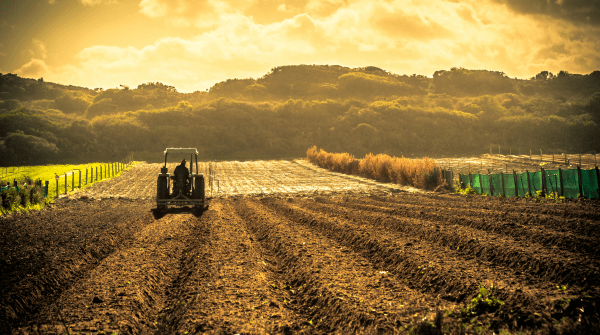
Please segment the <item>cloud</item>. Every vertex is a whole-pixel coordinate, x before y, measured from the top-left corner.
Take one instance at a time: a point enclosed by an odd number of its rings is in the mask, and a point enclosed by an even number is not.
[[[513,10],[520,13],[527,14],[536,14],[549,16],[576,24],[587,24],[596,26],[600,26],[600,2],[591,0],[530,0],[526,1],[518,0],[495,0],[496,2],[505,4]]]
[[[17,70],[13,71],[17,74],[23,77],[32,78],[38,78],[43,76],[48,73],[48,67],[44,61],[40,59],[33,58],[27,63]]]
[[[45,59],[47,56],[47,51],[45,45],[42,41],[35,39],[32,40],[33,45],[34,43],[35,51],[31,50],[29,51],[34,55],[35,55],[39,54],[40,58]]]
[[[203,28],[212,27],[219,23],[226,21],[233,16],[241,16],[242,11],[252,5],[256,0],[229,0],[225,1],[219,0],[142,0],[140,3],[140,12],[149,17],[157,19],[160,18],[165,20],[175,26],[186,27],[194,27]]]
[[[89,87],[111,88],[123,84],[133,87],[148,81],[159,81],[185,92],[206,89],[218,82],[231,78],[260,77],[275,66],[297,64],[337,64],[354,67],[373,65],[401,74],[415,73],[429,75],[436,71],[457,66],[503,71],[509,75],[527,78],[543,70],[587,73],[600,68],[600,27],[578,25],[550,16],[541,20],[531,15],[515,15],[512,9],[495,1],[445,1],[425,0],[409,2],[401,1],[367,0],[329,2],[333,9],[327,15],[303,13],[268,24],[260,24],[243,14],[243,7],[252,2],[243,0],[223,2],[209,0],[193,1],[143,0],[139,7],[145,15],[158,19],[171,20],[175,24],[197,27],[206,24],[197,22],[206,15],[212,26],[204,32],[192,38],[168,37],[141,48],[106,46],[93,46],[80,51],[71,64],[47,68],[46,80]],[[23,72],[35,66],[30,62],[22,67]],[[241,9],[233,9],[236,3],[241,4]],[[277,6],[273,5],[270,10],[277,13]],[[211,19],[210,13],[222,13]],[[44,58],[36,54],[37,61]]]
[[[79,0],[82,4],[88,6],[92,6],[102,4],[106,4],[117,3],[117,0]],[[55,0],[48,0],[52,2],[53,4]]]

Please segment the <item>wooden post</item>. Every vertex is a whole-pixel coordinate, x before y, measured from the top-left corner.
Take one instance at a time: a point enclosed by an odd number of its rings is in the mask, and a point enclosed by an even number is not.
[[[88,182],[88,169],[87,166],[85,170],[86,170],[86,175],[85,182],[86,186]]]
[[[564,189],[563,182],[562,169],[559,168],[558,171],[560,173],[558,173],[560,188],[559,187],[560,192],[560,196],[564,196]]]
[[[545,171],[542,167],[541,169],[542,179],[542,197],[545,197],[547,191],[546,184],[546,180]]]
[[[470,187],[473,188],[473,184],[472,175],[470,171],[469,172],[469,177]]]
[[[56,194],[55,198],[58,198],[59,190],[59,178],[60,177],[56,176]]]
[[[526,172],[528,187],[528,193],[531,197],[532,196],[531,189],[531,184],[530,177],[527,169]]]
[[[514,169],[513,170],[513,178],[515,187],[515,191],[517,198],[519,195],[518,186],[517,175]]]
[[[492,175],[490,170],[488,168],[488,175],[490,187],[490,196],[493,196],[494,192],[492,180]]]
[[[66,195],[68,191],[67,190],[67,176],[66,172],[64,176],[65,182],[65,193]]]
[[[81,188],[81,178],[82,174],[81,176],[81,170],[79,170],[79,188]]]
[[[45,197],[47,197],[49,190],[49,182],[47,179],[45,182]]]
[[[578,174],[579,193],[579,194],[582,199],[584,196],[582,186],[581,169],[581,167],[579,166],[577,166]]]
[[[502,189],[502,193],[503,197],[506,197],[506,195],[504,183],[504,173],[502,172],[500,173],[501,177]]]
[[[73,169],[72,174],[72,191],[74,191],[74,183],[75,179],[74,177],[75,173]]]
[[[97,181],[98,179],[98,166],[96,166],[95,169],[95,179],[92,181]]]

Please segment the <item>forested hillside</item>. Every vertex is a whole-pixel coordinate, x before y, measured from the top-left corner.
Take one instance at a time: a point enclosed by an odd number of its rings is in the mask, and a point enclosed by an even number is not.
[[[556,75],[545,71],[528,80],[511,79],[501,72],[458,68],[435,72],[432,78],[416,75],[397,75],[376,67],[357,68],[300,65],[276,67],[259,79],[232,79],[216,84],[206,92],[178,93],[175,88],[161,83],[146,83],[134,88],[124,87],[104,90],[61,85],[5,74],[0,76],[0,162],[2,166],[53,163],[70,163],[116,159],[133,152],[135,157],[157,161],[165,147],[197,147],[203,159],[242,159],[300,157],[313,145],[335,152],[348,152],[358,156],[371,152],[410,157],[426,155],[435,156],[486,152],[493,145],[575,152],[600,151],[599,133],[600,115],[600,70],[584,75],[561,72]]]

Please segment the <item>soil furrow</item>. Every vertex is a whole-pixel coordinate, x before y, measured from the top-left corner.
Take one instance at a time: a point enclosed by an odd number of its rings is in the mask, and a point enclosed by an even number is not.
[[[555,249],[548,249],[536,243],[523,243],[502,235],[457,224],[455,220],[441,221],[431,221],[408,218],[396,215],[382,216],[378,213],[371,213],[364,209],[360,212],[337,204],[326,204],[310,202],[306,202],[305,207],[334,216],[339,216],[358,223],[384,227],[395,230],[407,236],[435,244],[439,244],[448,248],[459,250],[463,257],[472,258],[525,273],[541,282],[552,281],[558,284],[594,285],[596,276],[600,275],[597,263],[579,254]]]
[[[150,214],[145,221],[145,225],[141,228],[129,243],[123,245],[61,295],[54,304],[42,310],[34,324],[38,325],[42,331],[57,329],[61,332],[65,332],[62,323],[57,320],[57,309],[69,333],[85,333],[101,331],[107,333],[117,332],[121,334],[146,334],[156,331],[160,313],[166,305],[166,295],[179,270],[178,266],[173,266],[181,257],[189,231],[189,222],[191,215],[173,216],[155,220]]]
[[[462,195],[454,194],[450,195],[440,194],[421,194],[415,197],[385,197],[374,195],[371,199],[385,203],[393,203],[403,206],[415,206],[423,208],[432,208],[437,210],[452,209],[448,214],[460,213],[464,215],[477,217],[482,216],[494,219],[513,221],[523,221],[523,216],[527,217],[527,224],[537,225],[563,232],[568,231],[585,236],[593,236],[600,237],[600,215],[596,214],[597,201],[587,200],[570,201],[561,204],[551,203],[537,203],[530,199],[516,198],[485,197],[478,195]],[[510,207],[510,211],[505,210]]]
[[[212,201],[210,207],[194,225],[194,236],[180,264],[182,270],[174,286],[178,287],[171,298],[171,311],[165,315],[161,329],[163,333],[262,333],[299,332],[307,323],[307,318],[300,316],[285,305],[290,300],[290,296],[284,288],[285,284],[277,273],[270,255],[265,253],[246,230],[243,222],[236,214],[230,203],[226,201]]]
[[[292,298],[289,302],[294,308],[308,314],[317,330],[343,332],[373,332],[377,331],[390,332],[396,331],[398,327],[411,321],[419,315],[423,316],[440,305],[440,301],[409,289],[406,284],[397,282],[389,276],[388,272],[371,266],[367,260],[334,242],[300,226],[265,208],[255,200],[243,199],[235,202],[236,210],[259,241],[266,248],[275,252],[287,279]],[[419,308],[415,309],[411,307],[418,304]]]
[[[549,310],[561,296],[558,292],[553,295],[548,292],[553,285],[530,285],[531,278],[521,275],[515,275],[489,265],[483,265],[472,259],[465,259],[461,253],[451,250],[441,248],[406,237],[402,233],[382,227],[374,227],[370,224],[358,223],[339,217],[331,217],[326,214],[306,208],[306,201],[286,202],[274,199],[270,199],[265,202],[272,208],[295,221],[300,222],[364,255],[377,265],[387,269],[400,279],[405,281],[409,286],[451,301],[466,302],[478,293],[480,285],[496,287],[497,297],[505,301],[503,317],[505,322],[518,323],[517,319],[536,310]],[[544,313],[543,318],[547,320],[553,320],[549,313]],[[544,299],[538,298],[544,295]]]
[[[107,201],[102,203],[94,202],[77,203],[69,206],[71,213],[60,208],[53,209],[38,216],[24,218],[23,220],[42,219],[49,230],[41,230],[37,233],[46,235],[35,238],[34,232],[26,233],[28,238],[32,243],[28,246],[37,252],[33,256],[21,260],[15,273],[27,273],[27,276],[2,277],[3,286],[11,287],[2,295],[0,303],[1,331],[3,327],[18,327],[30,321],[35,313],[53,303],[58,295],[68,289],[83,276],[96,267],[107,257],[130,239],[144,223],[147,216],[152,216],[147,211],[147,203],[140,204],[116,201]],[[5,241],[5,246],[22,244],[24,239],[16,237]],[[116,209],[121,206],[129,206],[129,214]],[[98,210],[99,218],[104,217],[105,221],[88,213]],[[43,257],[47,252],[51,257]]]
[[[360,198],[350,202],[342,202],[332,199],[318,198],[318,202],[329,203],[358,210],[372,212],[377,212],[404,217],[437,222],[446,222],[474,228],[484,231],[510,236],[519,240],[523,239],[543,245],[577,253],[583,253],[595,256],[600,256],[600,251],[597,247],[600,238],[588,235],[595,225],[582,223],[576,225],[581,226],[578,232],[566,229],[560,225],[556,218],[548,218],[541,220],[532,215],[519,213],[515,214],[506,211],[489,213],[480,212],[466,213],[452,208],[444,207],[440,204],[436,206],[429,206],[421,204],[408,205],[395,202],[384,202],[380,200],[372,200],[368,198]],[[553,229],[543,224],[551,221],[556,222]]]

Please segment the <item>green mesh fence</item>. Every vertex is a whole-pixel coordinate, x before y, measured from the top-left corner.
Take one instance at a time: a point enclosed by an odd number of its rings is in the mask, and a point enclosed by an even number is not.
[[[489,180],[489,175],[481,175],[480,182],[481,180],[482,189],[482,193],[487,193],[485,194],[491,195],[491,192]]]
[[[543,176],[541,171],[532,172],[528,172],[520,174],[492,174],[490,183],[490,175],[471,174],[471,176],[467,175],[461,175],[460,179],[466,188],[470,186],[479,194],[485,193],[489,195],[510,197],[517,196],[524,197],[528,192],[532,197],[543,188],[542,178],[545,178],[546,190],[546,194],[555,193],[561,194],[561,178],[562,180],[562,190],[566,198],[577,198],[579,195],[579,181],[578,172],[575,168],[570,170],[562,170],[560,174],[558,170],[545,170]],[[600,198],[600,187],[598,183],[598,173],[596,169],[590,170],[581,170],[581,179],[583,195],[585,198],[596,199]]]
[[[594,170],[581,170],[581,177],[583,196],[586,198],[599,198],[598,187],[598,182],[595,168]]]
[[[517,195],[516,190],[514,176],[513,174],[509,173],[510,174],[505,174],[503,175],[504,183],[505,196],[508,197],[513,197]]]
[[[560,194],[560,190],[559,171],[557,170],[545,170],[544,172],[546,180],[546,190],[548,194],[553,193],[555,193]]]
[[[578,172],[575,168],[574,170],[562,170],[562,179],[564,195],[567,198],[577,198],[579,194]]]
[[[527,179],[527,175],[525,173],[521,174],[517,174],[517,185],[516,185],[518,193],[518,196],[524,197],[527,193],[530,193],[529,187]]]
[[[492,183],[491,187],[492,189],[490,195],[497,196],[499,196],[503,194],[502,185],[502,179],[500,174],[492,174]]]
[[[535,193],[541,190],[542,190],[543,186],[542,181],[542,175],[541,171],[537,171],[535,172],[529,172],[529,180],[531,188],[531,195],[535,195]]]
[[[482,189],[481,185],[480,176],[479,174],[472,174],[472,186],[478,194],[480,194],[482,193]]]
[[[462,175],[460,176],[462,184],[464,184],[465,189],[466,188],[470,186],[469,176],[467,175]]]

